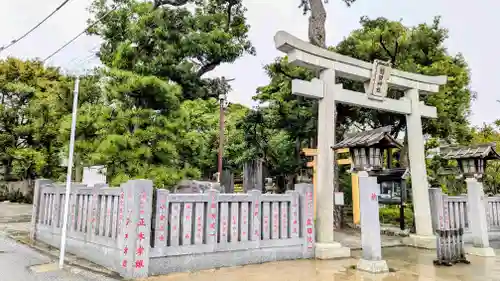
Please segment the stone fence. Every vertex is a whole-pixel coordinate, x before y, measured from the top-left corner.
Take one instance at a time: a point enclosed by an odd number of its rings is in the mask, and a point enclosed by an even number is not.
[[[430,194],[432,219],[433,229],[436,230],[438,225],[438,213],[436,209],[437,205],[432,203],[433,200],[438,200],[438,198],[442,198],[443,202],[447,208],[449,220],[449,228],[464,228],[465,234],[464,239],[469,242],[471,239],[470,235],[471,231],[470,226],[470,212],[468,208],[468,200],[467,195],[454,196],[450,196],[443,194],[440,188],[431,188],[429,190]],[[500,196],[491,196],[486,199],[486,205],[485,207],[489,238],[495,240],[500,239]]]
[[[312,184],[297,184],[296,190],[283,194],[263,194],[255,190],[245,194],[222,194],[212,189],[202,194],[171,194],[165,190],[155,190],[150,180],[131,180],[117,188],[98,186],[92,188],[82,185],[72,185],[67,237],[67,251],[109,268],[128,278],[142,277],[181,271],[240,265],[287,259],[309,258],[314,256],[314,237],[312,193]],[[47,180],[37,180],[35,187],[32,224],[32,238],[59,248],[60,243],[65,195],[64,185],[59,185]]]

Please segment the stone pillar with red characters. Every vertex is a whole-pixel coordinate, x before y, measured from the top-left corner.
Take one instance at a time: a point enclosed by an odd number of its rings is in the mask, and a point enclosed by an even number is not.
[[[122,276],[126,278],[139,278],[148,276],[149,256],[150,249],[152,205],[153,183],[149,180],[132,180],[122,185],[123,196],[124,202],[119,205],[123,207],[123,213],[118,215],[123,218],[120,223],[119,236],[118,244],[121,252],[118,268]]]
[[[315,257],[315,236],[314,217],[313,194],[313,185],[306,183],[300,183],[295,185],[295,189],[299,194],[300,226],[300,237],[304,239],[303,252],[303,258],[311,258]],[[294,218],[294,209],[292,204],[292,218]],[[291,226],[293,235],[294,222],[293,220]]]
[[[388,272],[389,269],[386,261],[382,259],[381,246],[381,241],[378,196],[380,192],[380,186],[377,182],[377,176],[371,176],[365,171],[359,171],[358,174],[359,183],[360,211],[361,236],[362,252],[362,257],[358,262],[357,269],[374,273],[381,273]]]

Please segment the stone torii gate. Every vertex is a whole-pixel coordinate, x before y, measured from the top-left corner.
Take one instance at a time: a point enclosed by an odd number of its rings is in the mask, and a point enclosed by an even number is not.
[[[284,31],[278,31],[274,38],[276,48],[287,54],[289,63],[319,72],[320,79],[314,79],[310,82],[296,79],[292,81],[292,90],[293,94],[311,98],[319,99],[318,128],[317,182],[316,257],[325,259],[346,256],[350,255],[350,251],[334,241],[333,226],[333,216],[334,200],[333,196],[334,180],[334,152],[332,148],[335,143],[335,127],[336,103],[342,103],[406,115],[409,148],[410,167],[412,178],[412,187],[416,227],[416,234],[407,241],[411,245],[430,248],[435,248],[435,238],[432,231],[432,226],[424,151],[424,143],[421,117],[437,118],[436,107],[427,106],[419,98],[419,94],[425,94],[439,91],[439,86],[446,84],[447,76],[428,76],[391,69],[387,63],[376,60],[373,64],[329,51],[306,42]],[[342,85],[335,82],[335,77],[341,77],[365,83],[366,94],[344,89]],[[388,87],[397,88],[405,91],[405,96],[398,100],[386,97]]]

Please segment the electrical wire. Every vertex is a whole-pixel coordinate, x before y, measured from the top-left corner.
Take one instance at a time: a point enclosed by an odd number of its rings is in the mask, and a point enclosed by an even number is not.
[[[18,38],[13,40],[7,45],[0,47],[0,53],[6,50],[19,42],[29,35],[50,18],[71,0],[65,0],[53,11],[41,21],[33,27]]]
[[[71,65],[75,63],[77,64],[75,65],[79,65],[84,62],[93,58],[94,57],[96,57],[95,51],[97,51],[100,47],[102,45],[98,44],[86,52],[90,54],[84,58],[83,58],[80,56],[75,57],[66,64]]]
[[[44,62],[44,63],[62,50],[72,43],[86,32],[88,29],[93,27],[94,26],[109,15],[109,14],[114,11],[119,7],[117,6],[116,6],[110,10],[102,16],[95,21],[89,25],[83,30],[74,37],[69,41],[64,44],[59,48],[51,54],[41,61]]]

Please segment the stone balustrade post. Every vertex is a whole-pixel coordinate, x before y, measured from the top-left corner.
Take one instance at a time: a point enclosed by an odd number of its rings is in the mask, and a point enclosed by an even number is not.
[[[51,180],[43,179],[37,179],[35,182],[33,197],[32,212],[31,224],[30,229],[30,238],[31,240],[35,240],[36,238],[37,224],[39,220],[40,216],[41,208],[40,199],[41,201],[41,190],[44,185],[52,183],[52,181]]]
[[[313,194],[313,185],[305,183],[295,184],[295,190],[299,195],[299,201],[300,223],[300,233],[303,240],[304,238],[303,251],[304,258],[313,258],[315,255],[315,236],[314,217]]]
[[[149,180],[131,180],[122,185],[124,200],[124,212],[120,227],[118,240],[118,245],[121,245],[117,268],[121,275],[126,278],[143,278],[148,276],[150,244],[151,234],[151,222],[153,197],[153,183]]]
[[[470,218],[470,230],[472,231],[473,239],[473,246],[467,252],[474,255],[489,257],[495,256],[494,250],[490,247],[489,243],[488,228],[485,205],[486,199],[484,193],[483,184],[474,178],[466,178],[468,206]]]

